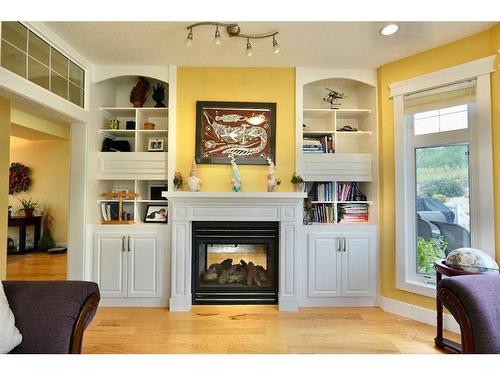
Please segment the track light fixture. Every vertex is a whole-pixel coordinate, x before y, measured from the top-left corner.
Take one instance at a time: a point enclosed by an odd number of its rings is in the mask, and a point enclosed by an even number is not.
[[[272,37],[272,52],[275,54],[279,53],[280,49],[276,36],[279,32],[277,31],[261,34],[245,34],[241,33],[240,26],[236,23],[207,22],[200,22],[188,26],[187,28],[189,32],[185,40],[185,45],[189,47],[193,45],[193,28],[200,26],[205,26],[207,25],[216,26],[214,38],[214,44],[218,45],[222,44],[221,33],[220,35],[219,26],[225,27],[229,37],[238,37],[247,39],[246,48],[246,52],[247,56],[252,56],[254,51],[250,42],[250,39],[261,39],[268,38]]]

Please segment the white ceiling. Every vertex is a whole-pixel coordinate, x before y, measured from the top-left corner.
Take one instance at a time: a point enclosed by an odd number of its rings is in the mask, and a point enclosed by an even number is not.
[[[271,52],[272,40],[268,39],[252,41],[254,55],[248,58],[245,53],[246,40],[239,38],[229,38],[223,29],[221,31],[223,42],[220,46],[213,45],[214,26],[203,26],[194,29],[194,45],[188,48],[184,44],[189,22],[45,22],[45,24],[92,63],[106,65],[154,65],[276,67],[281,66],[356,68],[376,68],[386,63],[436,47],[490,28],[495,23],[489,22],[399,22],[400,30],[392,36],[382,37],[378,33],[384,22],[240,22],[241,33],[262,33],[274,30],[280,31],[277,38],[282,50],[278,55]]]

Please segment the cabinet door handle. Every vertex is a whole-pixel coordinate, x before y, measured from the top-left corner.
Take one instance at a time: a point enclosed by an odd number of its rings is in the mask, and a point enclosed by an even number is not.
[[[122,252],[125,252],[125,237],[127,236],[122,236]]]
[[[338,237],[337,240],[337,252],[341,252],[341,237]]]
[[[346,252],[347,250],[346,238],[344,236],[343,238],[343,251]]]
[[[127,236],[127,249],[129,253],[130,251],[130,236]]]

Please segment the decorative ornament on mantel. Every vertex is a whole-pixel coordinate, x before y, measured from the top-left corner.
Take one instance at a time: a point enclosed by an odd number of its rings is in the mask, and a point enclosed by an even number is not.
[[[237,165],[235,161],[234,155],[230,154],[229,157],[231,160],[232,169],[233,177],[231,181],[232,185],[232,191],[235,192],[240,192],[241,190],[241,186],[242,182],[240,174]]]
[[[304,182],[303,178],[295,173],[294,173],[291,179],[291,183],[293,184],[295,193],[296,192],[303,192],[304,190]]]
[[[193,160],[192,167],[189,178],[188,179],[188,187],[189,191],[193,192],[197,192],[201,190],[201,180],[198,176],[197,164],[196,164],[195,160]]]
[[[269,166],[268,170],[267,179],[267,191],[269,192],[273,192],[275,191],[277,186],[281,185],[281,180],[275,176],[274,164],[272,160],[269,158],[267,158],[267,162]]]
[[[174,175],[173,183],[174,185],[174,191],[182,191],[183,179],[182,174],[178,171],[176,171]]]
[[[135,108],[139,108],[143,106],[146,100],[146,95],[149,89],[150,85],[149,81],[143,77],[139,77],[139,79],[137,83],[133,88],[130,94],[130,101],[133,105]]]

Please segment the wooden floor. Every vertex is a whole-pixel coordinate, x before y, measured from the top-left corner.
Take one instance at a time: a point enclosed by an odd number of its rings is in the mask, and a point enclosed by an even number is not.
[[[96,316],[84,336],[83,353],[208,353],[215,354],[240,353],[441,353],[433,345],[434,327],[385,312],[378,308],[303,308],[298,312],[281,312],[274,306],[199,306],[188,312],[171,313],[165,308],[99,308]],[[66,280],[66,254],[29,253],[25,255],[9,255],[7,261],[7,280]],[[459,336],[447,333],[448,337],[459,341]]]
[[[194,307],[192,312],[170,312],[165,308],[99,308],[95,318],[84,337],[83,353],[205,353],[209,354],[246,353],[408,353],[442,353],[434,347],[433,340],[435,333],[434,327],[385,312],[378,308],[303,308],[298,312],[279,312],[275,306],[204,306]],[[459,336],[448,333],[446,336],[459,341]]]
[[[43,252],[33,252],[20,255],[11,254],[7,256],[7,280],[66,280],[67,276],[67,253],[55,254],[50,254]]]

